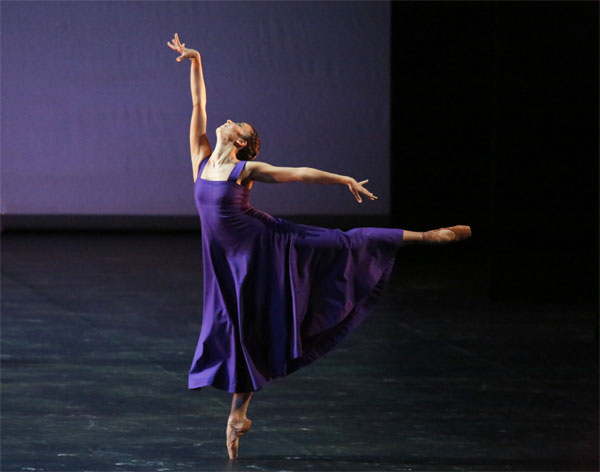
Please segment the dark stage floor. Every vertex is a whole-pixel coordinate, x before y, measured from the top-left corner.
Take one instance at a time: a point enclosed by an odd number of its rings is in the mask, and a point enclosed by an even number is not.
[[[579,303],[488,302],[486,257],[452,246],[430,247],[409,246],[400,250],[389,286],[368,319],[333,352],[289,377],[277,380],[255,394],[247,414],[254,426],[240,441],[240,460],[229,464],[225,444],[225,425],[231,395],[211,388],[187,391],[187,375],[201,325],[202,283],[200,234],[28,234],[10,233],[2,235],[2,471],[158,471],[259,470],[345,471],[598,470],[598,367],[595,306]]]

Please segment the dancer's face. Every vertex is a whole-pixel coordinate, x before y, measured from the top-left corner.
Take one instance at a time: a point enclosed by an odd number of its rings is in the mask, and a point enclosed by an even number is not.
[[[220,136],[221,140],[234,142],[239,139],[243,140],[245,142],[244,136],[249,136],[253,131],[251,126],[246,123],[240,122],[241,123],[236,123],[230,120],[226,120],[228,121],[216,129],[218,139]]]

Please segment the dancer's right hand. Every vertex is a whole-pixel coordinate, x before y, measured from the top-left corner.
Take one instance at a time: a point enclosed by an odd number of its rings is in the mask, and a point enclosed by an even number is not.
[[[177,33],[175,33],[173,38],[171,42],[167,42],[167,45],[172,49],[182,54],[176,58],[177,62],[181,62],[183,59],[187,58],[191,59],[195,58],[199,58],[200,56],[199,52],[193,49],[189,48],[185,48],[185,43],[181,43]]]
[[[359,203],[362,203],[362,198],[361,200],[360,193],[366,194],[369,199],[373,200],[378,198],[365,188],[361,185],[369,181],[368,179],[358,182],[354,179],[350,178],[351,179],[347,184],[350,190],[353,194]]]

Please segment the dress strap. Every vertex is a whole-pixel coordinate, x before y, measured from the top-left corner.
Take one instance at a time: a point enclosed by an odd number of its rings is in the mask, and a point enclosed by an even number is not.
[[[236,182],[239,177],[239,176],[243,170],[245,165],[248,161],[239,161],[234,167],[229,176],[227,180],[229,181]]]

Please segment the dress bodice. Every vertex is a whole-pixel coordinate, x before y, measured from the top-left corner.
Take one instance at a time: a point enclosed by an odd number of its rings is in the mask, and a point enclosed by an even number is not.
[[[236,183],[247,161],[241,161],[236,164],[229,175],[227,180],[209,180],[201,178],[203,170],[209,158],[206,158],[200,165],[194,191],[196,205],[201,218],[209,213],[217,213],[243,210],[250,207],[249,201],[250,189]]]

